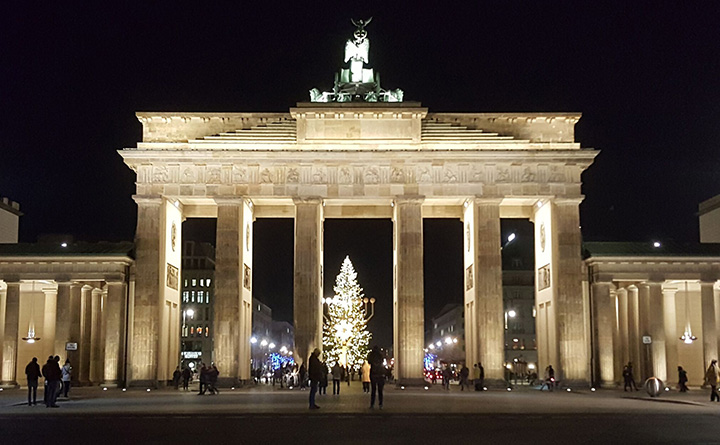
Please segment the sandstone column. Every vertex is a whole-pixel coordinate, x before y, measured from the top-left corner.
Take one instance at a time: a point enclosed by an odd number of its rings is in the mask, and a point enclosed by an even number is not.
[[[585,315],[589,309],[585,307],[583,296],[582,281],[581,237],[579,215],[579,200],[557,200],[555,204],[555,216],[553,220],[557,242],[557,302],[556,306],[558,342],[560,362],[560,378],[564,380],[564,384],[583,383],[589,382],[589,339],[586,338]]]
[[[628,301],[628,334],[629,356],[629,361],[632,362],[634,375],[637,381],[641,381],[641,370],[642,372],[640,357],[639,319],[639,303],[638,288],[634,285],[630,285],[627,293]]]
[[[628,322],[628,291],[626,288],[618,289],[618,300],[619,306],[618,310],[619,328],[619,332],[621,348],[621,369],[631,360],[630,353]]]
[[[70,324],[68,342],[76,343],[79,348],[73,351],[67,351],[67,356],[71,361],[72,367],[77,367],[80,362],[80,357],[81,329],[82,325],[81,321],[82,315],[82,285],[75,283],[70,286],[69,293],[69,301],[70,313],[69,311]],[[78,385],[79,379],[79,368],[75,368],[71,376],[73,385]]]
[[[678,346],[680,342],[679,339],[680,336],[677,331],[676,293],[678,288],[663,288],[662,292],[663,294],[664,305],[663,309],[664,317],[663,324],[665,333],[666,343],[667,377],[675,376],[677,372],[677,367],[679,363]]]
[[[2,367],[0,374],[0,387],[18,387],[16,374],[19,330],[20,298],[20,282],[6,282],[7,287],[5,296],[4,319],[2,343]]]
[[[55,331],[54,350],[56,354],[64,354],[63,361],[64,364],[64,358],[70,358],[72,366],[76,365],[75,361],[70,356],[71,351],[66,351],[66,346],[70,341],[72,325],[75,322],[79,323],[79,318],[75,320],[72,317],[73,310],[71,300],[71,289],[78,286],[73,283],[66,281],[58,281],[56,310],[55,319]],[[74,313],[79,314],[79,309]]]
[[[638,296],[639,310],[638,314],[639,318],[639,337],[640,359],[638,375],[641,377],[642,381],[654,375],[652,368],[652,358],[651,344],[646,344],[642,341],[644,336],[650,336],[649,319],[649,298],[650,288],[648,283],[641,283],[638,288]]]
[[[91,340],[90,363],[90,372],[89,376],[92,384],[99,384],[103,378],[103,367],[104,355],[102,349],[102,300],[103,290],[96,288],[92,290],[91,311]]]
[[[395,321],[394,336],[395,373],[399,384],[423,384],[424,335],[424,319],[423,224],[421,207],[424,198],[419,196],[398,196],[394,202],[394,276],[394,317]]]
[[[132,385],[143,385],[156,386],[158,377],[158,358],[160,327],[160,297],[158,288],[160,284],[160,228],[164,219],[162,213],[162,200],[158,198],[151,198],[136,196],[134,198],[138,206],[138,216],[135,240],[136,252],[135,268],[136,272],[136,281],[133,308],[132,344],[128,379]]]
[[[705,367],[709,364],[711,360],[718,359],[718,341],[715,314],[714,281],[706,281],[704,280],[700,282],[701,288],[702,320],[702,335]]]
[[[217,200],[218,215],[217,219],[214,316],[214,360],[221,373],[221,381],[223,385],[233,385],[237,383],[238,375],[239,343],[241,308],[242,226],[242,198]]]
[[[619,293],[616,289],[611,290],[613,315],[612,322],[613,344],[613,358],[614,382],[618,383],[622,375],[622,369],[624,365],[622,362],[623,358],[622,338],[619,321],[619,309],[620,305],[619,300],[620,300]]]
[[[613,330],[615,322],[613,299],[611,295],[612,282],[607,282],[596,282],[592,284],[592,292],[594,311],[594,317],[595,339],[597,355],[597,366],[599,373],[599,381],[602,387],[613,387],[615,382],[614,363],[614,347]]]
[[[297,363],[305,363],[314,348],[322,348],[322,286],[323,214],[321,198],[295,198],[294,257],[294,280],[293,284],[294,296],[295,348],[295,359]]]
[[[80,359],[75,370],[78,375],[78,380],[81,385],[86,385],[90,384],[90,370],[92,350],[92,301],[94,288],[88,285],[82,286],[81,309],[81,320],[80,339],[78,347]]]
[[[491,385],[503,384],[504,378],[504,330],[502,274],[501,239],[499,204],[499,200],[475,199],[473,203],[475,216],[474,221],[475,230],[474,257],[474,292],[475,302],[476,336],[473,342],[477,345],[476,356],[484,367],[486,380]]]
[[[662,292],[662,283],[658,282],[647,283],[649,294],[649,334],[652,340],[651,347],[651,369],[652,375],[660,379],[667,384],[668,370],[666,352],[666,335],[664,323],[664,308],[665,304]]]
[[[103,369],[102,385],[108,387],[116,387],[121,383],[123,379],[125,344],[125,335],[127,291],[127,286],[125,282],[121,281],[112,281],[107,283],[107,293],[103,324],[104,336]]]

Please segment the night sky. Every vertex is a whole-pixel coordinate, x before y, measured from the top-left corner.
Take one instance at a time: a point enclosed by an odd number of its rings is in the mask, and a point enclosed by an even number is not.
[[[582,232],[585,240],[645,241],[653,239],[698,240],[697,203],[720,193],[720,146],[720,4],[712,2],[542,2],[474,1],[462,6],[438,2],[281,2],[212,4],[205,2],[64,2],[6,4],[0,16],[0,126],[0,194],[22,203],[21,241],[32,242],[42,233],[69,233],[81,240],[132,240],[135,228],[134,177],[115,150],[133,146],[141,139],[141,126],[133,114],[137,111],[285,111],[299,101],[307,101],[309,88],[329,89],[342,58],[344,42],[354,30],[349,18],[375,17],[367,29],[371,43],[370,64],[381,73],[384,88],[403,88],[406,99],[420,101],[432,111],[484,112],[519,111],[582,111],[575,139],[602,152],[583,176]],[[330,291],[344,255],[350,255],[366,294],[378,298],[377,315],[371,326],[381,345],[391,340],[391,221],[327,220],[325,249],[326,291]],[[292,319],[292,220],[258,220],[256,224],[255,295],[272,307],[277,319]],[[426,264],[426,314],[433,315],[448,301],[462,301],[461,224],[457,221],[427,220],[425,224]],[[202,237],[212,233],[212,223],[198,221],[184,235]],[[505,234],[515,229],[506,223]]]

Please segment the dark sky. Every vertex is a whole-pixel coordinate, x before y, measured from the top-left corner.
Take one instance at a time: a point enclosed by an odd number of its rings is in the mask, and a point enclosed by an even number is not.
[[[575,130],[578,142],[603,151],[583,177],[582,229],[585,240],[697,240],[697,204],[720,192],[718,146],[720,135],[720,4],[713,2],[642,1],[566,2],[477,1],[464,4],[429,2],[236,2],[225,4],[205,2],[17,2],[0,13],[0,155],[0,194],[22,203],[21,241],[34,241],[39,233],[71,233],[83,240],[130,240],[135,230],[134,177],[115,150],[136,145],[142,133],[134,111],[285,111],[296,102],[306,100],[309,87],[328,89],[341,60],[344,42],[353,30],[349,17],[375,17],[367,29],[371,40],[371,65],[382,74],[384,88],[404,88],[407,100],[419,100],[432,111],[579,111],[584,113]],[[377,336],[386,337],[391,286],[389,273],[391,228],[389,221],[328,221],[326,228],[326,286],[329,290],[344,254],[351,254],[366,294],[378,297]],[[277,245],[256,253],[255,290],[283,318],[288,318],[292,272],[292,221],[258,221],[256,235]],[[459,255],[462,227],[455,221],[426,221],[426,248],[444,255],[426,269],[428,312],[437,311],[445,301],[460,301],[462,270]]]

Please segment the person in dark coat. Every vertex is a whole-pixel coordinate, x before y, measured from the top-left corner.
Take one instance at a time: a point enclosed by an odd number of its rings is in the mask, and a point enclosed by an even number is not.
[[[179,384],[182,373],[179,367],[176,367],[176,369],[173,374],[173,385],[176,390],[179,388]]]
[[[678,366],[678,387],[680,392],[686,392],[688,391],[687,382],[688,382],[687,373],[681,366]]]
[[[319,384],[319,394],[322,395],[326,395],[327,393],[328,379],[328,370],[326,362],[321,362],[323,371],[323,375],[321,380]]]
[[[304,363],[300,366],[299,370],[300,388],[302,390],[306,389],[307,385],[307,369]]]
[[[39,366],[37,362],[37,357],[33,357],[32,361],[28,363],[25,369],[25,373],[27,378],[28,384],[28,406],[36,405],[36,399],[38,383],[38,379],[42,374]]]
[[[214,364],[207,370],[207,382],[205,387],[209,389],[210,394],[219,394],[219,390],[217,388],[217,382],[219,374],[219,370],[217,368]]]
[[[207,388],[208,376],[208,369],[204,363],[200,364],[202,365],[199,374],[199,391],[198,395],[204,395]]]
[[[183,390],[187,391],[189,386],[189,382],[192,375],[192,373],[189,368],[187,366],[183,369],[182,373],[183,385]]]
[[[45,393],[45,401],[46,407],[51,407],[55,408],[59,406],[56,403],[59,390],[59,385],[61,380],[62,374],[59,364],[59,359],[56,361],[54,357],[50,356],[42,369],[42,374],[44,377],[46,382]]]
[[[379,408],[383,409],[383,390],[387,374],[387,371],[384,366],[383,361],[383,357],[378,346],[374,346],[369,354],[367,359],[370,364],[371,394],[370,409],[373,409],[377,394],[377,399],[379,403]]]
[[[315,398],[318,388],[319,383],[323,378],[323,373],[327,374],[327,370],[323,370],[323,366],[319,359],[320,353],[320,349],[315,348],[309,358],[308,363],[308,376],[310,380],[309,409],[319,409],[319,406],[315,404]]]

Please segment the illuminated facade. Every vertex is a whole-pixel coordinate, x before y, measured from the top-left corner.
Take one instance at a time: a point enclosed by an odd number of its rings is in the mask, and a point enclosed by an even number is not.
[[[195,369],[203,362],[209,365],[213,362],[212,352],[213,348],[213,329],[214,285],[214,247],[208,243],[199,243],[192,241],[184,241],[183,246],[183,252],[182,259],[183,263],[182,274],[181,309],[182,313],[181,336],[181,366],[188,365]]]

